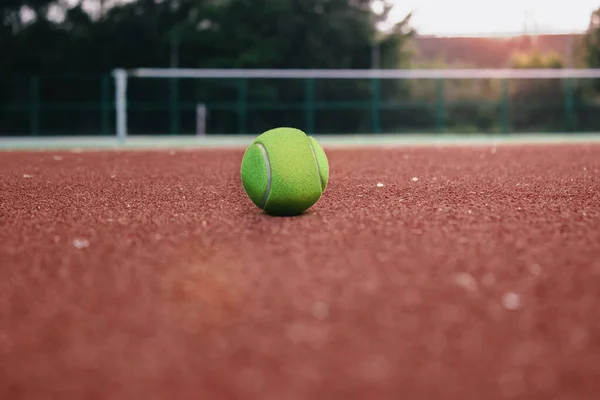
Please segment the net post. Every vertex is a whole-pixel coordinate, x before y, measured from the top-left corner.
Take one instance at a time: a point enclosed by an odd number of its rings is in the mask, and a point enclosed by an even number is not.
[[[207,109],[206,104],[202,103],[196,105],[196,137],[202,137],[206,136],[206,127]]]
[[[117,137],[122,143],[128,135],[127,128],[127,72],[123,69],[115,69],[112,74],[114,78],[116,87],[115,94],[116,122],[116,129]]]

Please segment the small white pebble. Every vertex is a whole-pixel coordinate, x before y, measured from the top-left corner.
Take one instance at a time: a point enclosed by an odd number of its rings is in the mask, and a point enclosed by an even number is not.
[[[77,249],[81,249],[89,247],[89,241],[85,239],[76,239],[74,240],[73,241],[73,246],[77,248]]]
[[[417,177],[413,177],[412,180],[414,182],[416,182],[420,179]]]
[[[506,292],[502,297],[502,306],[508,310],[516,310],[520,308],[521,306],[521,299],[519,295],[515,293],[511,292]]]
[[[116,174],[115,176],[114,174],[110,176],[111,179],[115,179],[116,178]]]
[[[319,320],[323,320],[326,319],[329,313],[329,309],[328,305],[324,302],[322,301],[318,301],[313,304],[311,312],[314,317]]]
[[[477,288],[477,284],[475,280],[470,274],[463,272],[456,275],[454,280],[456,285],[460,286],[469,291],[475,291]]]
[[[467,214],[472,214],[472,211],[470,210],[466,211],[469,213]]]
[[[60,156],[53,156],[53,160],[58,161],[60,161],[64,159]]]
[[[29,179],[27,178],[32,178],[33,176],[28,174],[24,174],[23,177],[24,178]]]
[[[379,187],[384,187],[384,184],[380,182],[378,182],[376,186]]]

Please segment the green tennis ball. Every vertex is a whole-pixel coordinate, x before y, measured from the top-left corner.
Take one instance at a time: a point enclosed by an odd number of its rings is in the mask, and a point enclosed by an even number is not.
[[[306,135],[303,131],[293,128],[282,127],[269,130],[258,136],[250,146],[245,151],[241,165],[241,178],[245,192],[255,205],[269,214],[279,216],[292,216],[300,214],[312,206],[319,200],[327,185],[329,177],[329,167],[327,157],[323,149],[314,138]]]

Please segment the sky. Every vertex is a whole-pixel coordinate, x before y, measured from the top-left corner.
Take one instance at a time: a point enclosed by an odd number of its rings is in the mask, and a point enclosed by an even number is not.
[[[413,11],[412,26],[421,34],[454,35],[470,35],[483,34],[487,35],[520,34],[527,25],[528,32],[550,33],[583,32],[587,27],[593,10],[600,8],[600,0],[564,0],[558,1],[542,0],[392,0],[395,5],[392,16],[394,20],[402,20],[409,12]]]

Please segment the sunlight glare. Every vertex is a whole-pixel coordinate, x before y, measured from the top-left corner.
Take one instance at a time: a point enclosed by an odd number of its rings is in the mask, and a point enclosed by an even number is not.
[[[600,3],[596,0],[578,0],[574,2],[550,2],[543,0],[506,0],[502,2],[497,1],[473,0],[455,0],[451,2],[444,0],[393,0],[394,8],[391,15],[395,22],[405,17],[408,13],[413,12],[412,25],[421,34],[459,35],[496,34],[519,34],[525,31],[529,33],[543,33],[554,32],[559,33],[584,31],[588,27],[592,11],[600,7]]]

